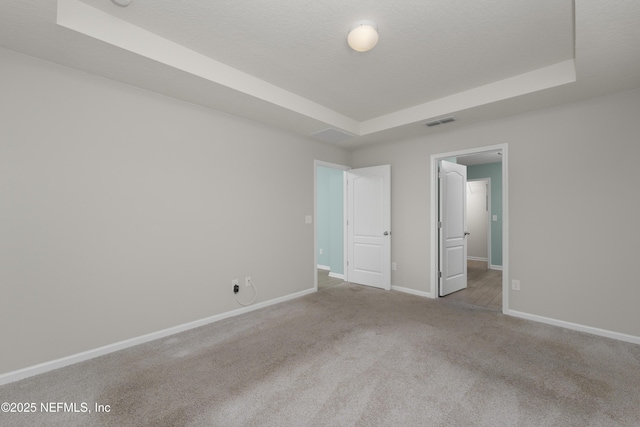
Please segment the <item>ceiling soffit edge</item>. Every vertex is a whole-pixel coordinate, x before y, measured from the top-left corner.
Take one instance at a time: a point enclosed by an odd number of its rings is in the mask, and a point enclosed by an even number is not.
[[[480,106],[566,84],[576,82],[575,60],[572,59],[421,104],[385,115],[360,122],[312,101],[224,64],[113,16],[78,0],[57,0],[57,24],[61,26],[188,73],[308,117],[355,136],[363,136]]]

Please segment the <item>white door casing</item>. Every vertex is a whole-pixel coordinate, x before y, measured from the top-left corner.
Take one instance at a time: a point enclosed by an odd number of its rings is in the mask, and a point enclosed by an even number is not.
[[[357,169],[352,169],[347,172],[347,228],[348,278],[349,282],[390,290],[390,244],[391,240],[390,219],[390,165],[382,165]]]
[[[439,295],[444,296],[467,287],[467,263],[466,194],[466,166],[442,160],[440,164],[440,228],[440,249],[439,270],[441,274],[439,282]]]
[[[509,184],[508,143],[493,145],[432,154],[429,161],[430,168],[429,191],[430,219],[429,254],[429,292],[426,296],[433,298],[439,298],[439,254],[440,250],[439,233],[439,180],[438,176],[440,160],[491,152],[498,150],[502,153],[501,160],[502,165],[501,169],[502,185],[502,210],[492,214],[502,214],[502,313],[507,314],[512,313],[509,302],[510,302],[508,285],[510,276],[509,259],[509,217]]]

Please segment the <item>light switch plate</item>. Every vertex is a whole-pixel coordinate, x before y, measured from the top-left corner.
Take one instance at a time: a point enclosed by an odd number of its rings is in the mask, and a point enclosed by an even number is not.
[[[306,215],[305,218],[305,223],[307,224],[311,224],[312,222],[312,216],[310,215]]]
[[[497,215],[493,215],[492,218],[493,221],[497,221],[498,219]]]

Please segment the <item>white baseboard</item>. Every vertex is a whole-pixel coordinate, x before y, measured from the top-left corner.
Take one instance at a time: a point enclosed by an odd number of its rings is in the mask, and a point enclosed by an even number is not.
[[[343,274],[333,273],[335,272],[330,272],[329,275],[329,277],[340,279],[344,280],[344,276]]]
[[[574,323],[555,319],[512,310],[508,310],[505,314],[521,318],[564,328],[592,334],[605,337],[636,344],[640,344],[640,337],[616,332],[606,330]]]
[[[474,261],[478,261],[489,262],[488,258],[479,257],[467,256],[467,260]],[[496,270],[503,270],[503,267],[500,265],[495,265],[489,264],[488,267],[489,269]]]
[[[391,290],[402,292],[422,297],[433,298],[434,298],[430,292],[421,291],[403,287],[392,285]]]
[[[326,270],[330,271],[331,269],[331,267],[330,266],[320,265],[318,263],[317,268],[318,269],[322,270]]]
[[[0,375],[0,386],[6,384],[84,361],[124,349],[162,338],[232,317],[300,297],[311,293],[318,292],[313,288],[277,298],[250,306],[244,307],[202,319],[122,341],[47,362],[10,372]]]

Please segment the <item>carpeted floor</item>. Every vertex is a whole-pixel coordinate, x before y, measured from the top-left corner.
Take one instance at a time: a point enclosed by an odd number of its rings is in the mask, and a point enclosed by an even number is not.
[[[226,320],[35,377],[0,387],[0,402],[35,402],[39,410],[33,414],[0,413],[1,426],[468,426],[638,426],[640,422],[640,346],[532,322],[443,300],[435,301],[392,291],[388,292],[345,283],[302,298]],[[76,403],[81,411],[83,401],[92,412],[41,413],[42,402]],[[95,413],[95,404],[109,405],[110,412]]]

